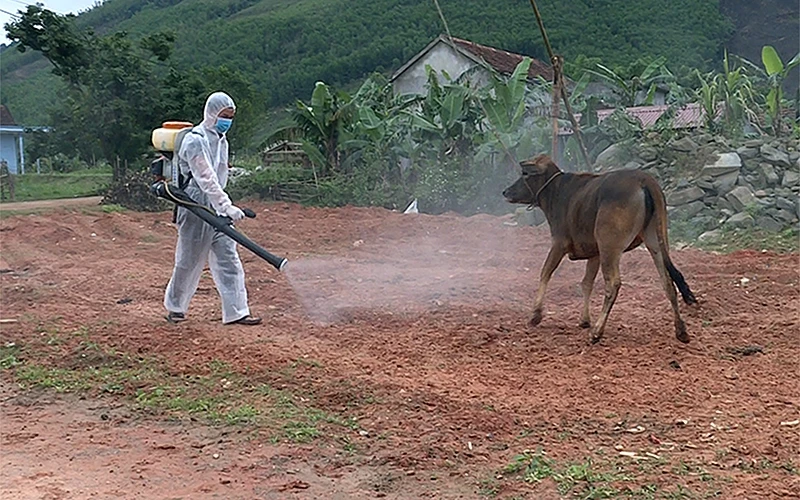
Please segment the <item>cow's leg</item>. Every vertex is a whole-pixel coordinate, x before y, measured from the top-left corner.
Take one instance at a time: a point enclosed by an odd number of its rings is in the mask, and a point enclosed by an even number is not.
[[[599,256],[591,258],[587,261],[585,273],[584,277],[581,283],[582,292],[584,301],[580,324],[580,328],[588,328],[591,326],[590,313],[590,299],[594,282],[600,266],[600,261]]]
[[[610,311],[617,297],[621,283],[619,268],[619,264],[621,255],[621,251],[602,252],[602,250],[599,258],[605,284],[605,292],[604,301],[601,313],[597,321],[591,331],[591,342],[596,343],[601,340]]]
[[[686,327],[680,315],[676,290],[673,282],[667,271],[665,259],[667,256],[662,252],[660,243],[658,238],[656,225],[652,222],[645,231],[644,240],[646,246],[651,255],[656,267],[661,281],[672,307],[674,314],[674,322],[676,334],[676,338],[683,343],[689,343],[689,337],[686,331]]]
[[[553,273],[560,263],[563,258],[565,253],[561,245],[553,245],[550,250],[541,271],[540,280],[535,299],[533,316],[529,322],[531,326],[536,326],[542,321],[542,306],[545,293],[548,283]]]

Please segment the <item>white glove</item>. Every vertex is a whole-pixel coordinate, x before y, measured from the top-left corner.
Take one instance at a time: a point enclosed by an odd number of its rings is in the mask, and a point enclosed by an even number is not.
[[[227,207],[221,215],[228,217],[234,222],[241,220],[245,217],[244,212],[240,209],[234,205],[229,205],[231,206]]]

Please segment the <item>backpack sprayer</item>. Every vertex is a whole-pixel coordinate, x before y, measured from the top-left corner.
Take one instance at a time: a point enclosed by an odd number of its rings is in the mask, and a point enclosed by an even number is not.
[[[154,130],[152,134],[152,144],[161,156],[152,162],[150,170],[157,180],[151,187],[151,192],[158,197],[168,200],[176,205],[176,212],[178,206],[185,208],[216,229],[226,235],[275,267],[278,271],[282,271],[288,261],[284,258],[272,254],[235,229],[232,220],[228,217],[218,215],[206,206],[196,203],[184,190],[190,179],[183,176],[180,172],[177,155],[182,141],[187,133],[192,133],[193,124],[186,122],[164,122],[162,127]],[[242,209],[247,218],[256,218],[256,213],[249,209]]]

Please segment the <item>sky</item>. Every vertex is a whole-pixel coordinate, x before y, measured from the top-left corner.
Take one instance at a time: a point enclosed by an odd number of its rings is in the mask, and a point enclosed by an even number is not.
[[[38,0],[46,8],[52,11],[62,14],[71,13],[77,13],[91,7],[97,3],[102,3],[98,0]],[[2,31],[2,37],[0,37],[0,43],[7,43],[11,42],[6,38],[6,32],[3,26],[12,20],[11,16],[7,13],[17,14],[19,10],[25,10],[27,5],[35,4],[36,0],[3,0],[0,4],[0,31]]]

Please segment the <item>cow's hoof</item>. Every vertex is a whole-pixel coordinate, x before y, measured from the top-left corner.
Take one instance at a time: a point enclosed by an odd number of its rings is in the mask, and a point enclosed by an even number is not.
[[[579,327],[585,329],[587,329],[591,327],[591,324],[589,320],[583,320],[579,323]]]
[[[534,311],[532,318],[530,319],[529,324],[531,327],[535,327],[539,325],[541,323],[542,319],[542,312],[540,311]]]
[[[690,338],[686,330],[685,324],[681,320],[681,323],[676,326],[676,338],[681,342],[686,344],[690,342]]]
[[[600,332],[592,331],[591,335],[590,333],[590,338],[591,344],[596,344],[602,339],[603,333],[604,332]]]

